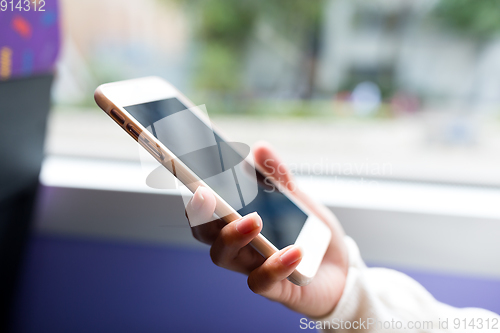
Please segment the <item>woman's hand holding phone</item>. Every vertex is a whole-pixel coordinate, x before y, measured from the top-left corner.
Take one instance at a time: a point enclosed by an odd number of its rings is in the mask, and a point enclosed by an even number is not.
[[[347,251],[344,241],[344,231],[335,216],[325,207],[313,201],[296,187],[291,174],[284,166],[271,148],[265,144],[259,144],[254,147],[254,161],[261,166],[267,176],[287,187],[290,193],[329,226],[332,232],[332,238],[319,269],[313,281],[308,286],[300,287],[288,281],[287,278],[299,264],[301,259],[301,249],[294,245],[289,246],[277,252],[265,260],[249,243],[261,232],[263,222],[257,213],[251,213],[234,222],[227,224],[222,221],[216,221],[200,225],[192,228],[193,236],[202,242],[211,245],[210,255],[214,263],[221,267],[248,275],[248,285],[252,291],[270,299],[281,303],[293,310],[311,317],[321,317],[331,312],[340,300],[345,285],[348,268],[348,258]],[[209,221],[215,209],[215,199],[210,190],[200,186],[186,208],[188,212],[187,216]]]

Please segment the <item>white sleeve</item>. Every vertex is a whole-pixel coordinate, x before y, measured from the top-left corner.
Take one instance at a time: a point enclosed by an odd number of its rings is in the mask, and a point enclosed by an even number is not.
[[[397,271],[383,268],[368,268],[364,263],[355,243],[350,237],[345,238],[349,254],[349,267],[347,279],[343,294],[337,306],[331,314],[321,319],[315,319],[317,326],[325,331],[344,332],[475,332],[493,332],[500,333],[500,318],[497,314],[483,309],[473,308],[455,308],[438,301],[423,287],[413,279]]]

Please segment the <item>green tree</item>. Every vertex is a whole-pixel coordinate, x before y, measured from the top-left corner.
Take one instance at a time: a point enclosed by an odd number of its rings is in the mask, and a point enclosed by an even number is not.
[[[184,1],[193,15],[195,34],[200,46],[194,81],[197,88],[227,93],[236,93],[240,91],[241,87],[242,64],[245,59],[245,50],[253,31],[254,26],[258,19],[264,19],[272,25],[274,29],[286,38],[304,47],[304,53],[314,61],[308,61],[306,65],[311,63],[315,64],[315,58],[317,54],[317,44],[321,19],[322,0],[275,0],[271,1],[261,0],[187,0]],[[310,83],[311,87],[315,69],[314,65],[309,67]]]
[[[450,27],[475,39],[487,39],[500,33],[500,1],[496,0],[441,0],[435,8],[434,15],[444,23]]]

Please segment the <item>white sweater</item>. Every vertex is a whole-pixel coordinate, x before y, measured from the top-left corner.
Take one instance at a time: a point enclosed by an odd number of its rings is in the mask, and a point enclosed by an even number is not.
[[[316,327],[328,332],[494,332],[500,333],[500,316],[487,310],[475,308],[455,308],[438,301],[423,287],[413,279],[397,271],[381,268],[368,268],[362,260],[358,249],[354,241],[346,236],[346,242],[349,254],[349,269],[344,292],[337,306],[331,314],[323,318],[312,321],[301,320],[301,328],[309,324],[308,328]]]

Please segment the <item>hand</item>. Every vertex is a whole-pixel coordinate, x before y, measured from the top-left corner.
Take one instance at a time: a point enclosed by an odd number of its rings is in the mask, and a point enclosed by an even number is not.
[[[287,187],[291,195],[302,202],[329,226],[332,232],[331,241],[318,272],[312,282],[308,286],[300,287],[290,282],[286,279],[300,263],[301,257],[301,249],[293,245],[285,248],[266,259],[248,244],[261,232],[263,222],[257,213],[252,213],[228,224],[218,220],[200,225],[192,228],[193,236],[202,242],[211,245],[210,255],[214,263],[221,267],[248,275],[248,285],[252,291],[269,299],[283,304],[293,310],[312,317],[321,317],[331,312],[337,304],[343,292],[347,275],[348,265],[347,250],[343,240],[344,232],[335,216],[325,207],[313,201],[296,187],[291,174],[267,144],[261,144],[254,146],[254,160],[268,176]],[[206,221],[210,221],[215,208],[215,199],[212,193],[207,188],[199,187],[186,208],[189,217]]]

